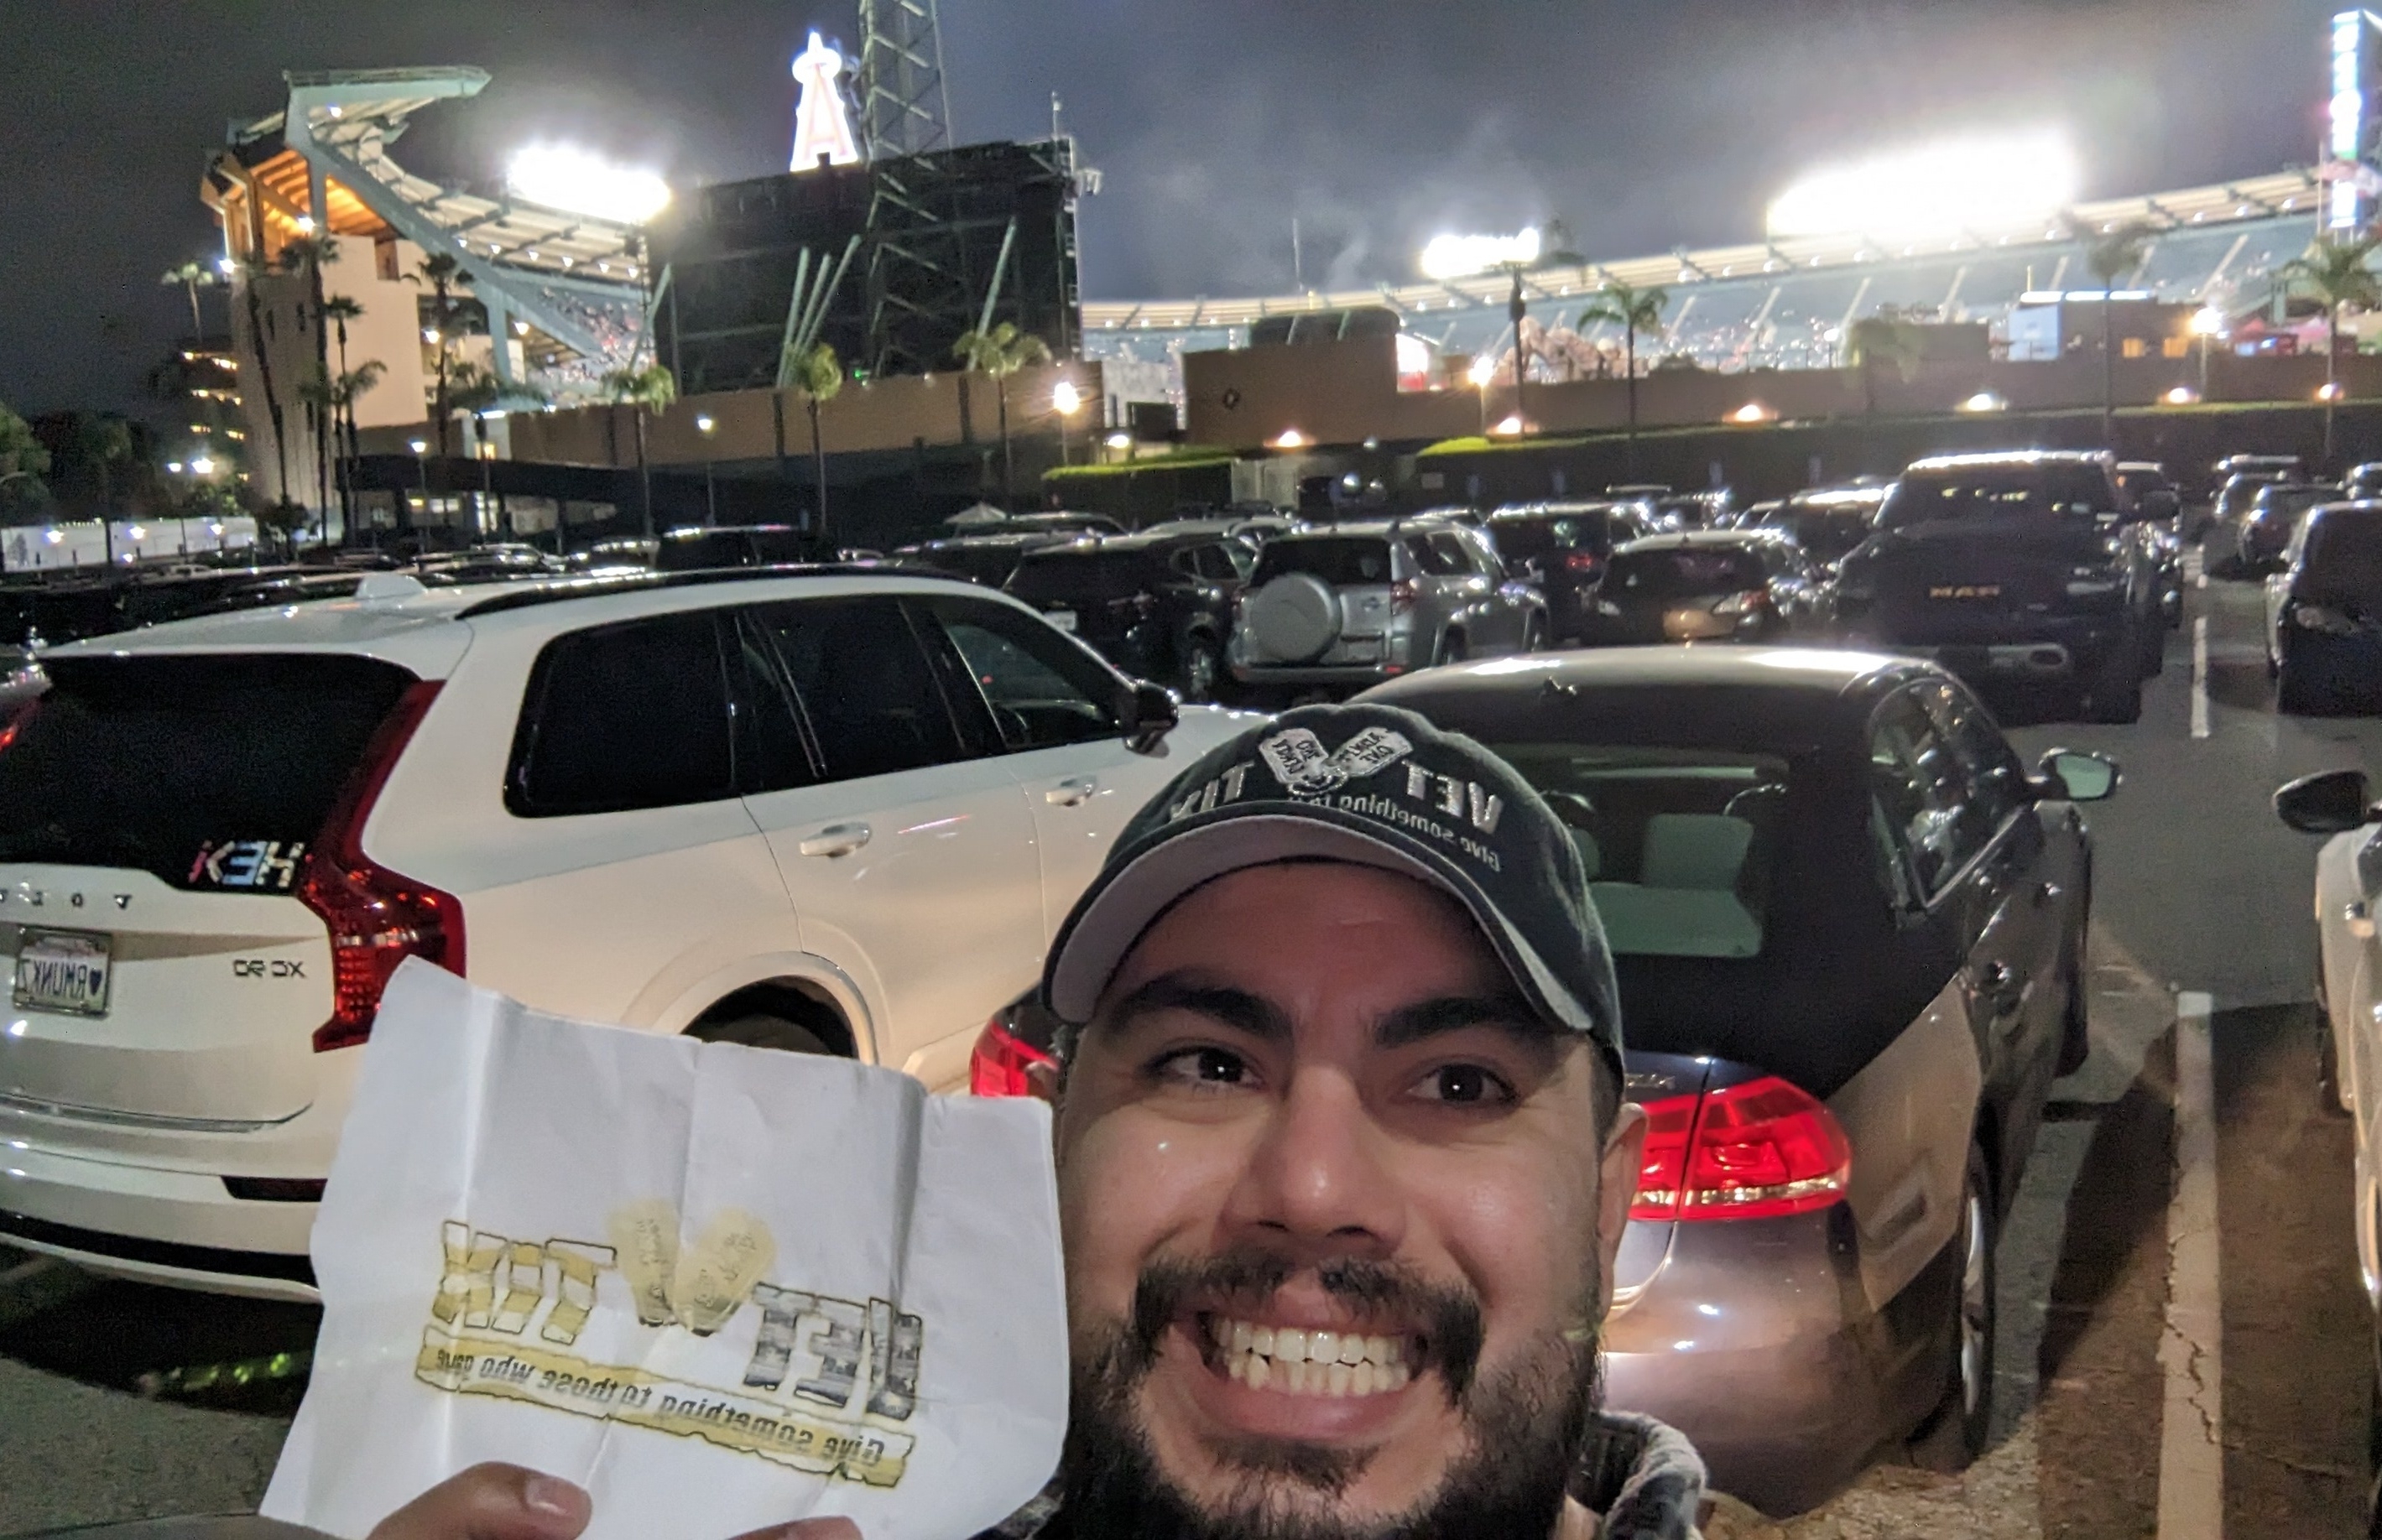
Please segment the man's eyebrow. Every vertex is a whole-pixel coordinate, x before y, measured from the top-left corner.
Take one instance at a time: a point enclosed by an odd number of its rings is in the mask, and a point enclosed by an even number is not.
[[[1537,1011],[1516,996],[1504,995],[1484,996],[1447,996],[1404,1007],[1384,1016],[1375,1027],[1375,1045],[1382,1049],[1402,1047],[1437,1036],[1476,1027],[1490,1027],[1532,1047],[1553,1047],[1553,1033]]]
[[[1129,1031],[1139,1017],[1167,1010],[1182,1010],[1211,1019],[1266,1042],[1287,1042],[1293,1032],[1288,1016],[1272,1003],[1252,993],[1224,985],[1204,984],[1174,972],[1153,979],[1133,990],[1098,1019],[1112,1033]]]

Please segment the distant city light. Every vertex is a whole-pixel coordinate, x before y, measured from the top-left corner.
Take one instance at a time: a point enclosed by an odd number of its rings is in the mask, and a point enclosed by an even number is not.
[[[1917,239],[1955,236],[1965,230],[2039,222],[2057,214],[2077,197],[2081,175],[2075,155],[2058,129],[1951,140],[1817,173],[1791,186],[1769,207],[1768,232],[1773,238],[1844,235]]]
[[[1296,449],[1308,446],[1310,441],[1302,432],[1294,427],[1286,429],[1271,443],[1271,446],[1279,449]]]
[[[2166,404],[2172,406],[2185,406],[2196,403],[2199,398],[2197,395],[2190,386],[2177,385],[2165,393],[2162,398]]]
[[[178,474],[183,473],[184,469],[184,463],[178,460],[166,463],[169,473]]]
[[[1508,266],[1526,266],[1537,263],[1541,251],[1541,236],[1536,228],[1527,228],[1512,236],[1441,234],[1427,243],[1418,260],[1421,272],[1433,281],[1446,281]]]
[[[410,441],[410,449],[418,456],[424,454],[429,446],[426,440],[417,438]]]
[[[1468,376],[1473,385],[1484,387],[1493,379],[1496,369],[1495,360],[1486,355],[1476,356],[1468,368]]]
[[[2190,321],[2190,329],[2192,335],[2204,337],[2222,336],[2227,329],[2227,316],[2223,311],[2214,306],[2205,306],[2194,312]]]
[[[1519,414],[1510,414],[1492,427],[1489,432],[1494,436],[1519,436],[1528,430]]]
[[[1081,410],[1084,405],[1084,399],[1078,387],[1071,381],[1062,380],[1052,388],[1052,409],[1062,416],[1072,416]]]
[[[1108,435],[1105,441],[1107,446],[1112,449],[1123,450],[1132,448],[1136,441],[1130,432],[1119,431]]]
[[[212,475],[217,466],[211,457],[200,456],[190,462],[190,471],[199,475],[203,476]]]
[[[1774,421],[1777,415],[1774,409],[1758,401],[1753,401],[1746,404],[1730,414],[1729,421],[1739,423],[1758,423]]]
[[[223,275],[228,277],[235,272],[236,264],[229,256],[218,257],[215,264],[219,273]]]
[[[1987,413],[2002,411],[2007,409],[2008,403],[2006,399],[1994,392],[1987,390],[1978,392],[1959,403],[1960,411],[1974,413]]]
[[[508,187],[517,197],[546,207],[623,224],[643,225],[660,213],[672,201],[669,184],[654,173],[612,165],[583,151],[558,145],[527,148],[515,155],[508,170]]]
[[[2336,402],[2344,398],[2347,393],[2343,385],[2337,381],[2327,383],[2317,390],[2315,397],[2318,401]]]
[[[708,413],[698,414],[694,421],[698,432],[707,435],[713,433],[717,426],[716,419]]]

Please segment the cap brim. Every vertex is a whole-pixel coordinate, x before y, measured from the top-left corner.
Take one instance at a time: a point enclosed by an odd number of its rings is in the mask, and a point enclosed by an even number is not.
[[[1175,902],[1208,882],[1240,870],[1288,862],[1332,861],[1382,870],[1418,880],[1455,898],[1471,917],[1529,1003],[1552,1026],[1590,1033],[1605,1041],[1526,941],[1492,908],[1479,888],[1448,870],[1435,855],[1339,821],[1332,810],[1308,807],[1295,814],[1251,813],[1219,817],[1200,827],[1176,830],[1103,880],[1059,939],[1046,979],[1046,1003],[1064,1022],[1087,1023],[1118,968],[1148,928]]]

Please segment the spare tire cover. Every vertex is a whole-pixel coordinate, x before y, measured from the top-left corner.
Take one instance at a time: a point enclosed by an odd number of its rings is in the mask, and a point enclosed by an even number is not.
[[[1341,617],[1337,595],[1329,585],[1311,573],[1292,573],[1278,577],[1254,593],[1245,610],[1252,639],[1265,659],[1286,663],[1307,663],[1320,657],[1340,635]]]

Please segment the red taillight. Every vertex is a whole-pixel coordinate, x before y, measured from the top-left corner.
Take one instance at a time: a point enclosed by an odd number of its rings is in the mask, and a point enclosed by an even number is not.
[[[0,714],[0,752],[5,752],[18,739],[39,709],[40,701],[37,699],[28,702],[12,713]]]
[[[1404,613],[1412,609],[1418,601],[1419,593],[1418,584],[1414,579],[1394,581],[1391,586],[1391,605],[1393,613]]]
[[[407,957],[419,957],[460,975],[465,971],[462,908],[456,898],[379,865],[362,849],[361,833],[388,776],[440,689],[436,682],[419,682],[408,688],[375,733],[301,868],[295,895],[326,923],[333,952],[334,1014],[313,1034],[315,1052],[345,1048],[366,1041],[387,981]]]
[[[1055,1057],[1019,1038],[997,1019],[988,1022],[978,1038],[970,1060],[970,1093],[980,1097],[1039,1096],[1048,1099],[1057,1067]]]
[[[1603,565],[1603,557],[1593,552],[1574,550],[1566,553],[1564,558],[1564,565],[1567,571],[1583,574],[1594,574],[1601,570]]]
[[[1842,1198],[1848,1185],[1851,1150],[1839,1123],[1820,1101],[1784,1080],[1765,1078],[1698,1096],[1675,1097],[1646,1104],[1650,1125],[1633,1218],[1705,1220],[1786,1216],[1826,1208]]]

